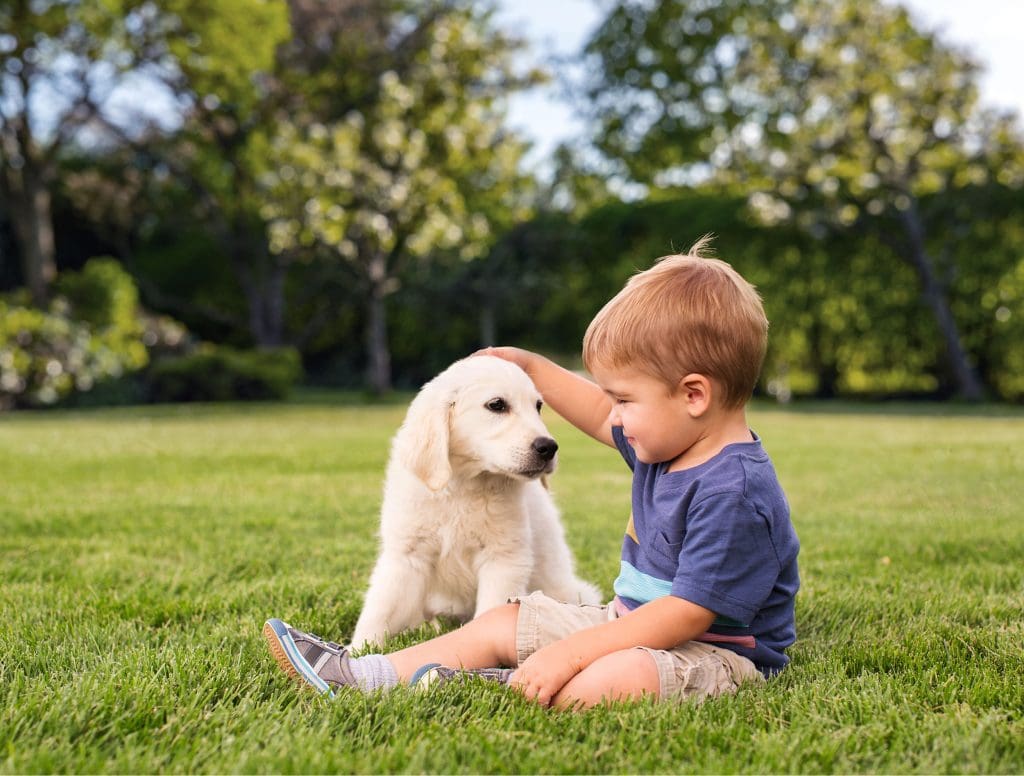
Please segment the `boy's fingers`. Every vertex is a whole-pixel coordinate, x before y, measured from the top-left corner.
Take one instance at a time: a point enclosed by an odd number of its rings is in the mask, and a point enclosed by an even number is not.
[[[511,687],[528,699],[536,702],[542,705],[548,705],[550,701],[545,702],[543,699],[543,687],[533,683],[526,679],[519,676],[521,672],[517,671],[511,675],[508,684]]]

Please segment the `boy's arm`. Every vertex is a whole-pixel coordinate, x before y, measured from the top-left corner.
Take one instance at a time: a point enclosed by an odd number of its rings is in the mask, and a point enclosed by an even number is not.
[[[580,430],[604,444],[615,447],[611,432],[610,416],[613,408],[612,401],[601,388],[591,381],[560,366],[540,355],[523,349],[508,347],[492,347],[479,351],[474,355],[489,355],[498,357],[520,366],[531,378],[546,403],[558,414]]]
[[[658,649],[669,649],[697,637],[706,632],[716,618],[714,612],[676,596],[668,595],[654,600],[617,619],[583,630],[539,650],[522,663],[512,676],[510,684],[517,687],[527,696],[547,706],[571,678],[602,656],[625,649],[642,646]]]

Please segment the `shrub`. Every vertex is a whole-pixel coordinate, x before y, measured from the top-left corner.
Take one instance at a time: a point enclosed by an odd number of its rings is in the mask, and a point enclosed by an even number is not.
[[[139,304],[138,292],[133,280],[115,259],[108,257],[97,257],[89,260],[80,272],[66,272],[61,274],[55,285],[56,295],[64,297],[71,306],[75,318],[98,331],[115,329],[127,333],[140,334],[141,330],[137,316]]]
[[[294,349],[246,351],[206,344],[195,347],[183,326],[172,319],[142,312],[136,284],[116,260],[107,257],[90,259],[80,272],[64,272],[55,285],[55,297],[48,310],[31,307],[26,293],[18,292],[0,300],[0,410],[22,407],[50,406],[60,402],[81,405],[123,404],[145,401],[218,401],[242,399],[270,399],[284,397],[302,375],[300,356]]]
[[[269,350],[241,350],[203,343],[195,352],[185,355],[165,358],[155,361],[147,373],[147,392],[150,400],[160,402],[219,401],[241,399],[282,399],[303,375],[298,351],[291,348],[280,348]]]
[[[115,370],[114,359],[94,342],[88,329],[59,311],[51,312],[35,309],[12,302],[0,300],[0,409],[9,409],[18,406],[36,406],[52,404],[76,388],[89,388],[97,378]]]
[[[18,292],[0,300],[0,409],[47,406],[74,398],[77,403],[122,403],[139,399],[139,389],[129,378],[149,364],[149,347],[169,348],[185,342],[186,331],[171,319],[146,316],[140,312],[137,288],[132,279],[113,258],[93,258],[78,272],[64,272],[55,285],[56,294],[48,310],[31,307],[26,294]]]

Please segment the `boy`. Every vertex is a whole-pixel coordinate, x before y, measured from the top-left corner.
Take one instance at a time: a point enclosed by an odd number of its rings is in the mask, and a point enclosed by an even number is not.
[[[536,593],[490,610],[459,629],[392,654],[352,658],[344,648],[271,619],[263,631],[283,670],[332,695],[336,685],[365,689],[438,681],[473,672],[508,684],[543,705],[568,708],[653,695],[661,699],[714,696],[778,672],[789,662],[784,650],[795,640],[794,601],[799,584],[796,559],[799,547],[783,492],[759,439],[747,426],[745,412],[765,355],[768,324],[757,292],[725,262],[703,257],[706,237],[684,255],[666,257],[633,278],[593,319],[583,340],[583,359],[596,384],[536,354],[513,348],[489,348],[482,352],[510,360],[526,370],[549,406],[588,435],[618,450],[633,471],[632,513],[626,529],[614,601],[603,607],[563,604]]]

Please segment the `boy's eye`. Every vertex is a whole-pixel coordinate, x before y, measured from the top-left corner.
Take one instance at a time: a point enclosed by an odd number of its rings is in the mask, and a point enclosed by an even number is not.
[[[484,405],[490,411],[496,413],[503,413],[508,411],[508,406],[505,400],[501,398],[493,398]]]

